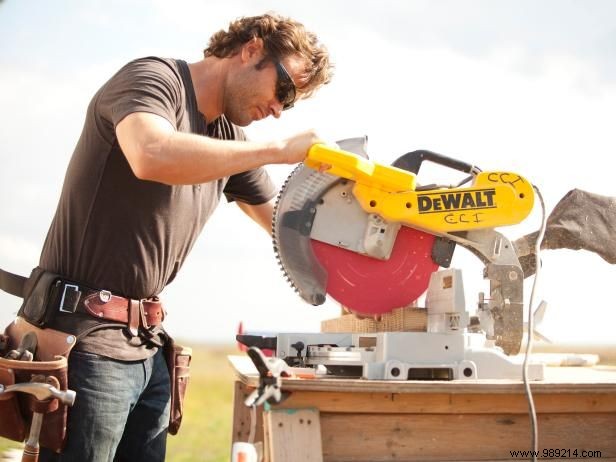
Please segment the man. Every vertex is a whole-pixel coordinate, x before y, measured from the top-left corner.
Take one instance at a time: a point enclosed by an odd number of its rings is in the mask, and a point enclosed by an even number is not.
[[[55,300],[45,308],[46,326],[78,335],[79,341],[69,356],[69,386],[78,396],[69,416],[67,445],[61,455],[43,451],[41,460],[100,461],[164,461],[169,410],[169,377],[161,347],[166,337],[160,326],[164,314],[156,296],[176,275],[201,230],[223,194],[269,232],[276,189],[263,168],[265,164],[302,162],[310,146],[320,140],[312,130],[287,139],[269,142],[248,142],[239,128],[269,116],[278,117],[300,99],[309,97],[332,77],[327,51],[299,22],[273,14],[239,19],[212,36],[203,60],[190,64],[174,59],[146,58],[128,63],[95,94],[88,108],[84,128],[69,165],[59,204],[42,251],[38,273],[60,275],[60,282],[54,282]],[[195,288],[195,302],[206,296]]]

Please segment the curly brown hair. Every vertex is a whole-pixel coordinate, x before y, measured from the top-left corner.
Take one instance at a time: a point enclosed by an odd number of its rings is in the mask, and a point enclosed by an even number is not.
[[[304,99],[309,97],[321,86],[330,82],[333,72],[333,66],[330,62],[328,51],[318,40],[315,34],[307,30],[301,23],[274,13],[268,13],[263,15],[251,17],[242,17],[230,23],[228,31],[220,30],[211,37],[208,46],[204,51],[204,57],[213,56],[220,58],[232,57],[238,53],[242,45],[255,38],[259,38],[263,40],[266,56],[273,60],[280,60],[289,55],[298,55],[304,58],[307,63],[303,73],[299,78],[298,89]]]

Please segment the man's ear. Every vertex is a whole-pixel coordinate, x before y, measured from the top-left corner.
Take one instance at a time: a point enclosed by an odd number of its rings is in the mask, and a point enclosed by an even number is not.
[[[264,46],[262,38],[254,37],[243,45],[242,46],[240,54],[243,62],[247,62],[252,60],[260,61],[263,55]]]

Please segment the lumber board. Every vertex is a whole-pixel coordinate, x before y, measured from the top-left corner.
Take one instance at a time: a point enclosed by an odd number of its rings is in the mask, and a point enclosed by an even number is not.
[[[500,414],[471,414],[449,415],[421,414],[357,414],[352,417],[342,414],[321,413],[321,426],[323,438],[323,462],[360,462],[438,460],[513,460],[509,451],[530,449],[530,423],[527,415]],[[596,414],[579,415],[545,414],[539,416],[539,449],[572,449],[600,451],[602,457],[616,457],[616,414]]]
[[[287,409],[283,410],[271,410],[263,413],[266,439],[265,448],[267,462],[323,462],[320,421],[320,412],[316,409]]]
[[[253,390],[240,382],[236,381],[234,385],[234,399],[233,414],[232,437],[232,442],[248,442],[249,438],[252,420],[251,409],[244,404],[244,401]],[[255,441],[264,441],[262,420],[263,410],[262,406],[258,406],[256,410],[255,436],[254,437]]]
[[[426,308],[406,307],[394,309],[391,313],[384,313],[379,319],[369,318],[361,318],[353,314],[348,313],[336,318],[325,320],[321,322],[321,332],[330,332],[334,333],[341,332],[366,333],[385,332],[425,332],[427,327],[427,312]]]
[[[463,413],[470,414],[515,413],[525,414],[528,410],[528,403],[525,394],[447,394],[443,393],[425,394],[369,393],[324,392],[302,391],[291,394],[286,400],[273,407],[277,409],[316,406],[322,412],[345,413],[380,413],[387,414],[410,413],[455,414]],[[533,397],[537,413],[616,413],[616,393],[608,394],[581,394],[577,393],[565,394],[538,394]]]

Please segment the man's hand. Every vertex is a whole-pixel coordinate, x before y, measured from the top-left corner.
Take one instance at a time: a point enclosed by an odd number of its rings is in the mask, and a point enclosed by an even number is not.
[[[311,146],[315,144],[324,142],[316,133],[314,130],[309,130],[293,136],[282,141],[281,163],[294,164],[303,162],[306,157]]]

